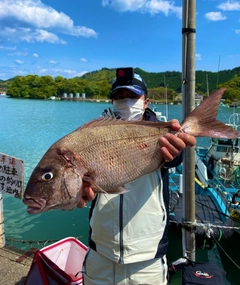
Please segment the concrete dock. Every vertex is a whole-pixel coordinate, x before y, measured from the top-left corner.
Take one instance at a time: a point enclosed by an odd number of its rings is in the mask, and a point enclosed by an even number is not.
[[[0,248],[0,285],[23,285],[31,265],[34,255],[34,253],[35,249],[31,249],[30,251],[26,252],[24,252],[13,247],[6,245],[2,248]]]

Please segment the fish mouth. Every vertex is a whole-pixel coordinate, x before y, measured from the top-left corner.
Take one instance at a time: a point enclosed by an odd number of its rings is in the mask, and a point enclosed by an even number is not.
[[[44,210],[46,206],[46,199],[42,198],[35,199],[30,197],[24,197],[22,202],[28,206],[26,210],[29,214],[36,214],[44,211]]]

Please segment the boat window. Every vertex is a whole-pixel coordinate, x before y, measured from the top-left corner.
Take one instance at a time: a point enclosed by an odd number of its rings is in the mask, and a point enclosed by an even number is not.
[[[219,139],[219,144],[226,145],[232,145],[230,146],[235,145],[236,145],[236,140],[232,139],[221,139],[223,138]]]
[[[228,150],[228,148],[223,146],[217,146],[217,151],[220,152],[227,152]]]
[[[239,153],[240,151],[239,145],[238,147],[237,145],[234,149],[235,154],[236,153]]]

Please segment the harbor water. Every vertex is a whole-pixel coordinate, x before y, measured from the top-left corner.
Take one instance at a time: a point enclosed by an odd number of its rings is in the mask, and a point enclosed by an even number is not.
[[[0,99],[0,129],[1,133],[0,146],[0,152],[24,160],[24,179],[26,184],[33,169],[46,151],[52,144],[65,135],[92,119],[99,117],[103,110],[111,107],[111,103],[104,103],[72,101],[31,100],[13,99],[4,97]],[[7,195],[3,194],[4,213],[5,231],[7,243],[20,249],[27,250],[31,247],[41,248],[50,243],[66,237],[76,237],[85,244],[88,245],[88,223],[89,205],[83,209],[76,209],[72,211],[64,211],[56,210],[41,214],[35,215],[29,215],[26,211],[26,207],[20,199],[14,198]],[[223,268],[227,273],[226,285],[239,285],[240,263],[240,236],[236,233],[229,240],[221,241],[217,247],[210,251],[197,250],[196,261],[209,261],[214,263]],[[170,243],[168,257],[168,263],[182,257],[181,240],[177,233],[170,231]],[[181,121],[182,117],[181,105],[168,105],[168,119],[176,118]],[[228,124],[229,117],[236,109],[220,107],[219,112],[218,119]],[[210,140],[207,138],[201,138],[197,140],[198,145],[208,146]],[[172,280],[171,284],[176,285],[180,284],[181,276],[179,272]],[[165,115],[166,109],[166,105],[155,105],[156,109]]]

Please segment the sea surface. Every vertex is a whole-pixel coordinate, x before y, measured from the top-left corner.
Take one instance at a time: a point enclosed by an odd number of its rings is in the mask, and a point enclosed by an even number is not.
[[[25,172],[24,174],[25,186],[33,169],[43,155],[52,144],[65,135],[92,119],[99,117],[103,110],[111,107],[111,103],[102,103],[70,101],[31,100],[15,99],[0,97],[0,152],[23,160]],[[88,243],[88,223],[89,205],[83,209],[76,209],[72,211],[64,211],[58,210],[36,215],[29,215],[26,211],[26,207],[20,199],[14,198],[7,195],[3,194],[4,210],[4,220],[7,243],[27,251],[31,247],[41,248],[53,242],[66,237],[77,237],[81,241],[87,245]],[[232,238],[228,240],[220,242],[219,246],[210,251],[197,250],[196,261],[210,261],[223,268],[227,273],[226,285],[239,285],[240,265],[240,236],[235,233]],[[170,243],[168,257],[168,263],[182,257],[181,242],[181,238],[174,232],[170,231]],[[168,105],[168,119],[175,119],[182,120],[182,105]],[[220,107],[219,112],[218,119],[229,124],[229,116],[238,110],[237,109]],[[207,137],[196,140],[198,145],[208,146],[210,141]],[[181,274],[177,273],[172,280],[171,284],[176,285],[181,284]],[[166,115],[166,105],[155,105],[156,109]]]

